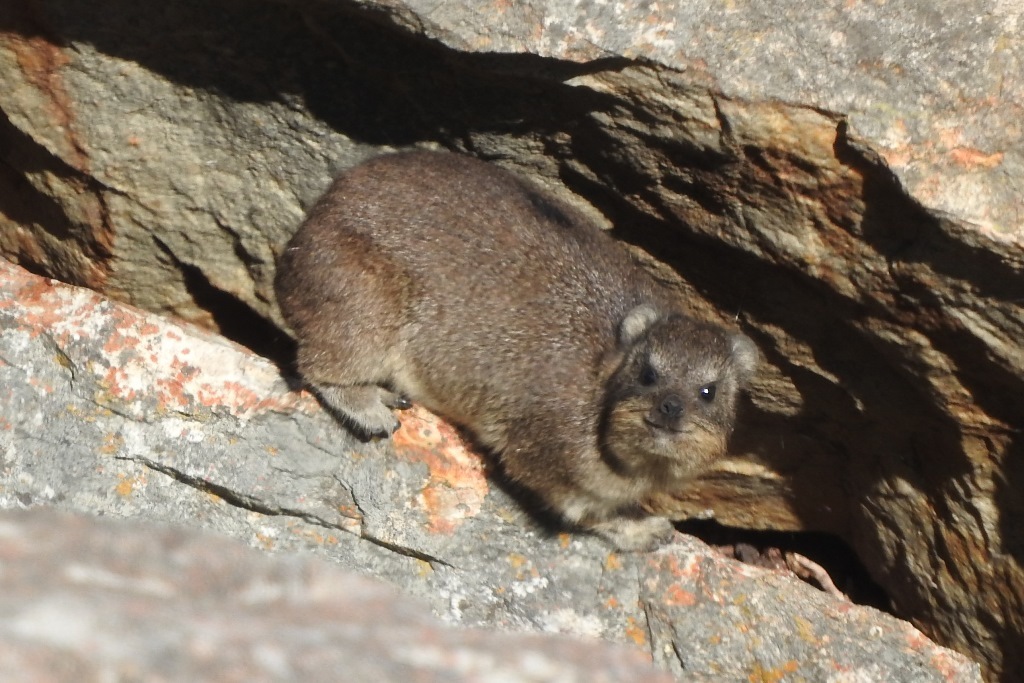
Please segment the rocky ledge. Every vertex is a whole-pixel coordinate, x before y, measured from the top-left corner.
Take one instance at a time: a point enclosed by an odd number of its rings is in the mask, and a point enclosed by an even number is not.
[[[388,582],[451,624],[500,631],[568,634],[625,644],[683,681],[777,680],[788,674],[814,680],[978,681],[980,669],[962,656],[937,646],[906,622],[825,594],[787,575],[736,563],[686,535],[650,554],[615,554],[596,539],[543,530],[488,478],[483,461],[468,450],[452,429],[421,409],[406,412],[394,440],[367,444],[352,440],[307,394],[292,392],[273,364],[220,338],[111,301],[96,293],[35,276],[0,260],[0,508],[58,509],[214,531],[280,556],[309,552],[335,565],[256,557],[223,538],[91,522],[58,514],[6,515],[0,522],[1,583],[5,665],[33,675],[19,680],[80,680],[78,671],[158,671],[184,681],[195,671],[222,672],[245,647],[255,647],[245,664],[300,672],[311,657],[333,667],[345,651],[375,657],[387,645],[395,669],[380,669],[383,680],[401,680],[401,666],[439,667],[489,653],[495,670],[513,666],[516,680],[533,680],[530,665],[575,672],[584,660],[608,676],[656,677],[615,658],[574,654],[596,649],[559,639],[497,637],[445,629],[405,615],[400,600],[390,597],[377,617],[380,586],[342,574],[340,568]],[[379,619],[406,620],[407,650],[382,642]],[[184,660],[167,662],[167,647],[183,645]],[[514,647],[537,653],[529,666],[509,650]],[[317,629],[319,648],[295,634]],[[276,620],[290,636],[270,639]],[[224,649],[210,645],[234,632]],[[556,680],[602,680],[568,674]]]

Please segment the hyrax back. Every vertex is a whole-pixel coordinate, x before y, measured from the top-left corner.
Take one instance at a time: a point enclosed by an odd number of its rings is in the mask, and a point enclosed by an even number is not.
[[[667,519],[643,517],[637,504],[657,490],[671,490],[722,454],[734,420],[736,395],[756,364],[757,352],[747,337],[693,321],[682,314],[667,291],[644,272],[617,243],[575,209],[508,171],[467,157],[438,152],[409,152],[375,158],[342,174],[315,205],[281,257],[276,286],[282,313],[298,338],[298,371],[330,410],[363,435],[388,435],[399,426],[391,410],[415,400],[466,428],[496,455],[507,475],[529,489],[568,522],[600,533],[622,549],[651,547],[673,532]]]

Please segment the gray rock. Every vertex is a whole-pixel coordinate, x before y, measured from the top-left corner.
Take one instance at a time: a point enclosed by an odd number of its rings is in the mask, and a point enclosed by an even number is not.
[[[656,3],[541,0],[500,4],[406,0],[394,10],[397,23],[463,51],[525,52],[584,63],[618,55],[658,63],[723,96],[748,101],[786,102],[839,115],[848,123],[850,134],[882,156],[908,192],[926,206],[970,222],[1007,239],[1021,240],[1024,157],[1018,111],[1024,103],[1024,44],[1019,40],[1024,14],[1019,4],[999,0],[919,2],[905,0],[871,3],[737,0],[726,4],[709,0],[669,0]]]
[[[569,637],[497,633],[448,627],[390,587],[334,568],[325,562],[295,556],[271,557],[222,538],[177,528],[63,514],[39,507],[26,511],[0,513],[0,588],[0,677],[9,681],[367,681],[479,681],[496,682],[672,681],[632,649]]]
[[[446,621],[466,626],[595,637],[632,645],[683,680],[721,681],[795,673],[813,680],[826,680],[840,670],[860,679],[915,681],[979,681],[977,665],[929,641],[909,623],[826,596],[788,576],[737,564],[687,536],[652,554],[616,555],[594,538],[544,532],[486,477],[482,461],[467,450],[453,430],[420,409],[405,413],[393,443],[359,444],[339,428],[308,395],[290,392],[272,364],[210,334],[117,304],[91,291],[54,283],[0,261],[0,480],[0,508],[55,507],[70,511],[142,519],[219,532],[274,552],[312,552],[344,568],[385,579],[426,604]],[[6,605],[33,618],[5,621],[8,632],[35,634],[12,647],[12,660],[28,664],[64,651],[68,667],[146,667],[182,641],[196,656],[168,670],[175,676],[232,666],[237,653],[246,666],[297,666],[312,645],[301,636],[314,623],[343,639],[347,620],[327,616],[327,607],[284,609],[293,644],[275,651],[266,638],[277,615],[259,604],[241,610],[259,612],[258,625],[222,656],[196,639],[196,621],[218,613],[213,629],[223,638],[236,621],[206,602],[226,586],[229,606],[268,582],[262,572],[295,577],[297,563],[250,560],[219,578],[230,558],[249,557],[233,546],[176,532],[130,533],[52,517],[28,517],[1,524],[16,571],[0,575]],[[38,614],[54,595],[68,593],[69,636]],[[84,644],[100,634],[116,645],[110,659],[94,659]],[[369,631],[351,635],[347,647],[381,639],[378,627],[359,621]],[[99,588],[116,594],[126,614],[95,601]],[[67,574],[75,568],[93,582],[76,595]],[[130,658],[119,633],[150,643]],[[51,576],[54,584],[25,588],[32,576]],[[150,601],[137,622],[128,613],[142,599]],[[421,666],[447,666],[451,661],[438,654]],[[289,583],[276,578],[267,592],[275,594]],[[513,657],[494,666],[527,666]],[[193,587],[188,576],[210,572]],[[359,602],[345,609],[369,611]],[[325,667],[340,661],[326,654]]]
[[[1024,253],[1021,238],[1022,9],[1010,0],[847,2],[545,2],[256,2],[185,0],[161,5],[115,0],[87,5],[64,0],[0,3],[0,253],[34,270],[223,332],[268,356],[287,356],[271,290],[275,254],[334,171],[373,153],[411,144],[459,149],[529,173],[592,209],[683,294],[696,316],[738,320],[759,343],[768,361],[734,444],[737,455],[691,489],[659,504],[673,517],[704,515],[738,526],[832,532],[848,542],[891,597],[896,611],[942,642],[982,660],[990,678],[1024,678],[1024,513],[1019,398],[1024,392]]]

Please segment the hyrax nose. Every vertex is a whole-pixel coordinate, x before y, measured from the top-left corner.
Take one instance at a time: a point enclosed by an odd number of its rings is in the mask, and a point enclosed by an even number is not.
[[[684,404],[681,398],[677,395],[672,394],[663,398],[658,410],[664,416],[668,418],[678,418],[683,414]]]

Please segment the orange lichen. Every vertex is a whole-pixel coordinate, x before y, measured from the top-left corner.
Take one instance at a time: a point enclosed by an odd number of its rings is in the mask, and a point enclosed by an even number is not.
[[[905,640],[908,647],[913,650],[918,651],[924,648],[931,646],[932,644],[922,632],[912,627],[908,627]]]
[[[517,581],[521,581],[538,578],[540,575],[539,571],[533,565],[529,559],[523,555],[516,553],[510,553],[508,557],[510,564],[514,571],[514,577]]]
[[[820,642],[814,631],[813,624],[807,619],[800,616],[795,617],[797,635],[803,640],[811,644],[818,645]]]
[[[960,146],[952,149],[949,154],[952,160],[957,164],[968,169],[979,168],[983,168],[990,169],[999,166],[1002,162],[1004,157],[1004,153],[998,152],[987,154],[977,149]]]
[[[429,472],[421,492],[421,501],[428,518],[428,528],[431,532],[450,534],[467,518],[477,514],[489,489],[480,457],[470,451],[463,440],[453,428],[422,408],[416,407],[402,413],[402,427],[393,436],[397,455],[411,462],[425,463]]]
[[[70,59],[60,46],[51,42],[41,34],[36,33],[20,34],[15,32],[5,33],[5,43],[14,54],[20,71],[26,82],[32,85],[42,95],[43,109],[49,117],[49,122],[55,130],[63,132],[67,139],[69,149],[61,150],[67,152],[72,149],[75,153],[70,161],[80,170],[87,170],[86,158],[73,138],[74,108],[63,81],[62,70],[70,63]]]
[[[674,606],[693,606],[697,601],[695,594],[682,588],[682,587],[674,583],[668,586],[663,597],[663,601],[665,605]]]
[[[31,115],[46,132],[47,147],[65,163],[88,176],[90,169],[89,152],[76,133],[76,106],[66,87],[63,76],[70,59],[62,46],[51,41],[45,35],[47,31],[39,31],[31,10],[20,8],[7,18],[23,26],[22,30],[4,32],[3,43],[16,59],[22,83],[35,89],[38,96],[32,99]],[[75,276],[79,282],[97,289],[103,288],[109,274],[109,259],[113,251],[114,233],[101,194],[91,191],[82,179],[69,176],[60,181],[69,191],[78,194],[76,214],[88,228],[84,243],[77,246],[84,250],[89,261],[76,269]],[[38,237],[30,231],[20,230],[16,237],[19,251],[35,263],[47,264],[50,260]],[[24,3],[13,3],[15,8]]]
[[[117,433],[109,433],[103,437],[103,445],[99,447],[99,452],[104,455],[112,455],[117,452],[122,448],[124,441],[123,437]]]
[[[930,666],[948,681],[958,680],[962,669],[962,662],[957,661],[957,655],[947,650],[938,648],[934,648],[934,652],[929,659]]]
[[[639,625],[635,617],[628,617],[625,631],[628,638],[638,646],[643,646],[646,644],[647,640],[646,630]]]
[[[312,528],[291,528],[292,533],[302,537],[318,545],[325,546],[332,546],[339,544],[339,539],[336,535],[329,533],[324,533]]]
[[[260,546],[265,550],[273,550],[275,546],[275,538],[271,535],[258,532],[256,534],[256,539]]]
[[[115,488],[115,492],[122,497],[127,497],[133,494],[136,486],[143,483],[143,478],[140,476],[131,476],[123,474],[117,474],[119,482]]]
[[[68,362],[76,365],[75,346],[82,342],[101,351],[79,365],[95,373],[106,398],[131,403],[143,395],[154,397],[162,410],[193,413],[198,410],[223,411],[244,418],[256,413],[268,411],[314,410],[314,400],[305,393],[271,391],[278,373],[270,364],[246,354],[219,339],[196,330],[190,335],[183,334],[174,323],[124,305],[115,307],[95,292],[63,285],[56,286],[49,280],[32,275],[10,264],[0,263],[5,282],[5,294],[0,307],[19,306],[20,328],[33,337],[46,334],[72,359]]]
[[[45,301],[53,292],[54,288],[52,282],[48,279],[31,276],[33,281],[9,283],[8,288],[13,294],[6,302],[0,302],[0,307],[10,307],[16,305],[23,309],[19,319],[24,323],[23,328],[28,331],[31,337],[36,338],[45,331],[52,330],[57,323],[61,322],[64,316],[62,311],[55,310],[51,307],[38,305],[40,301]],[[0,261],[0,265],[5,271],[4,276],[15,275],[26,272]]]
[[[793,660],[789,660],[780,667],[764,668],[758,663],[748,677],[748,680],[752,683],[776,683],[784,679],[787,675],[796,672],[799,666],[797,662]]]
[[[666,575],[678,579],[687,579],[695,577],[699,572],[699,568],[694,559],[692,558],[684,563],[680,563],[680,558],[674,555],[668,554],[656,554],[650,556],[647,561],[649,566],[656,571],[656,575]]]

